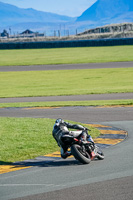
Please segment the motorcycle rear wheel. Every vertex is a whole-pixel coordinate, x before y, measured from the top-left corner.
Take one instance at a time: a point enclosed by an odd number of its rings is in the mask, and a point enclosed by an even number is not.
[[[83,152],[82,147],[80,145],[76,144],[75,144],[71,146],[71,152],[72,154],[75,158],[77,160],[84,164],[89,164],[91,160],[91,159],[90,155],[86,152]]]

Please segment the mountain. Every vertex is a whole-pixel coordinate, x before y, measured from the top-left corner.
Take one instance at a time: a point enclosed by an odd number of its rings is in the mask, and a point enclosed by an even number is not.
[[[101,23],[104,19],[104,22],[106,19],[107,23],[113,22],[118,23],[117,20],[121,21],[131,19],[129,20],[133,21],[133,0],[97,0],[91,7],[84,11],[82,15],[77,18],[77,22],[86,21],[92,21]]]
[[[31,23],[39,22],[44,22],[42,23],[48,22],[46,23],[50,22],[54,23],[55,21],[56,23],[67,22],[73,20],[73,18],[66,16],[64,16],[48,12],[44,12],[35,10],[31,8],[27,9],[18,8],[18,7],[8,4],[0,2],[0,25],[1,27],[6,26],[11,26],[20,23],[25,23],[33,22]]]
[[[22,32],[27,29],[30,29],[35,32],[39,32],[44,33],[44,31],[47,36],[51,36],[56,33],[57,36],[59,30],[62,37],[63,36],[71,34],[69,35],[74,35],[77,33],[83,32],[84,30],[94,28],[96,27],[114,23],[133,22],[133,0],[97,0],[93,5],[86,10],[85,10],[81,16],[73,18],[72,17],[64,16],[48,12],[37,11],[37,10],[31,8],[27,9],[18,8],[18,7],[8,4],[0,2],[0,32],[2,32],[4,28],[5,29],[9,32],[9,28],[12,34],[14,33],[18,33]]]

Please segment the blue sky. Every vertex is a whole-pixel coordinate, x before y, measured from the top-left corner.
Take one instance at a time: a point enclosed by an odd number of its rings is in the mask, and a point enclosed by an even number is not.
[[[56,13],[58,14],[70,16],[74,17],[79,16],[88,8],[95,2],[98,0],[0,0],[2,2],[11,4],[21,8],[34,8],[34,9],[43,11]]]

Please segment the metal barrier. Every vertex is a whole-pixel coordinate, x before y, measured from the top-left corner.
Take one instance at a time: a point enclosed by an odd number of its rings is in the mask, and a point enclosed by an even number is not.
[[[32,42],[20,42],[0,43],[0,49],[29,49],[46,48],[57,48],[74,47],[88,47],[105,46],[111,46],[128,45],[133,45],[133,38],[117,38],[113,39],[105,39],[87,40],[78,40],[60,41],[50,41]]]

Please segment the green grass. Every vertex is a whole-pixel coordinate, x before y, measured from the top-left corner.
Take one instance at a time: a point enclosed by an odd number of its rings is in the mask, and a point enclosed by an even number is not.
[[[59,149],[53,137],[52,136],[52,130],[55,119],[51,119],[37,118],[38,119],[32,118],[0,118],[0,164],[6,164],[11,162],[20,161],[27,159],[31,159],[37,157],[37,156],[46,155],[47,153],[51,153]],[[97,137],[99,135],[99,131],[95,128],[91,128],[91,134],[93,138]],[[76,122],[71,122],[74,123],[78,123]]]
[[[90,47],[74,48],[70,48],[40,49],[10,50],[0,50],[0,65],[3,66],[10,65],[8,66],[17,65],[35,65],[56,64],[77,63],[91,63],[104,62],[133,61],[133,45],[129,45],[131,46],[121,46],[101,47]]]
[[[26,102],[22,103],[24,102],[16,103],[2,103],[0,104],[0,108],[16,107],[19,108],[36,108],[50,107],[50,108],[54,107],[58,107],[75,106],[115,106],[120,105],[122,106],[133,105],[133,100],[131,99],[122,99],[118,100],[103,100],[87,101],[60,101],[52,102],[54,101],[50,102]]]
[[[96,69],[76,70],[72,70],[42,71],[38,71],[16,72],[0,72],[0,97],[15,97],[38,96],[45,96],[68,95],[75,95],[103,93],[116,93],[133,92],[133,68],[114,68],[110,69]]]

